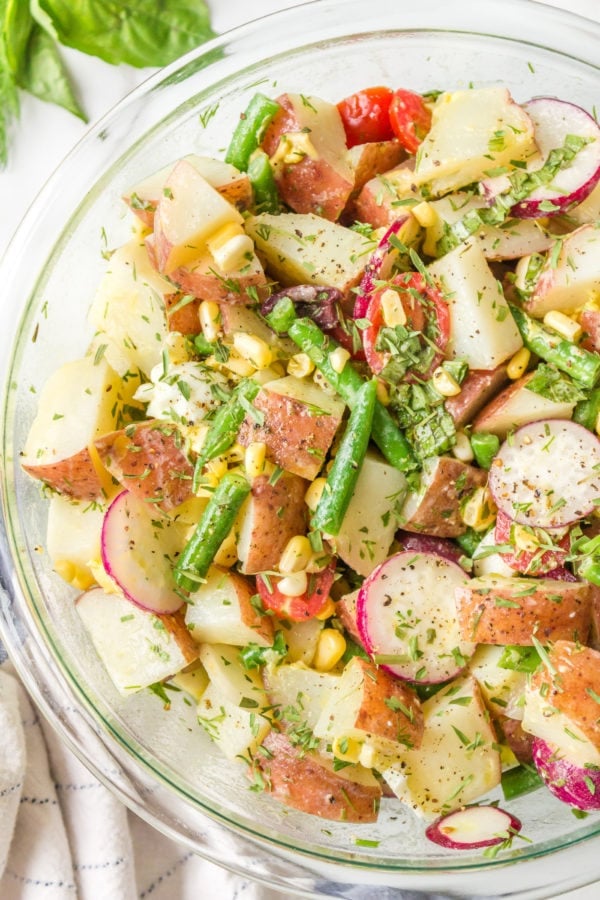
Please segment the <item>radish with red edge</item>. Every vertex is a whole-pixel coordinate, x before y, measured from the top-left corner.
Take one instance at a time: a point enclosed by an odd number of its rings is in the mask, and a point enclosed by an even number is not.
[[[378,664],[399,678],[415,682],[436,683],[448,680],[460,673],[475,650],[475,644],[461,639],[458,625],[454,590],[468,582],[468,576],[459,565],[435,553],[416,553],[412,551],[403,551],[389,558],[374,570],[361,586],[357,601],[357,625],[365,649]]]
[[[569,136],[578,136],[588,141],[570,162],[556,172],[550,184],[541,186],[511,208],[510,215],[520,218],[533,218],[563,213],[570,207],[584,201],[600,180],[600,128],[594,118],[583,109],[575,104],[552,97],[538,97],[524,104],[523,108],[533,122],[536,142],[541,153],[527,165],[528,172],[534,172],[546,164],[550,153],[563,147]],[[502,175],[482,181],[482,191],[491,203],[501,193],[511,189],[507,176]]]
[[[551,793],[563,802],[575,808],[587,811],[600,809],[600,767],[594,764],[580,765],[566,758],[557,747],[536,736],[532,744],[533,761],[537,771]]]
[[[490,468],[489,487],[498,509],[518,524],[551,529],[562,528],[592,513],[600,496],[600,442],[596,436],[582,426],[568,420],[548,419],[527,424],[519,429],[502,444]]]
[[[393,240],[409,220],[409,216],[404,216],[392,222],[368,260],[357,293],[353,314],[354,319],[361,319],[365,317],[372,293],[376,290],[377,282],[386,279],[391,273],[392,264],[398,252],[393,246]]]
[[[182,549],[185,539],[180,528],[170,520],[159,516],[153,505],[145,502],[128,491],[123,491],[114,499],[105,513],[101,536],[101,559],[107,573],[119,587],[127,599],[142,608],[158,614],[168,614],[176,612],[182,605],[182,597],[177,593],[173,575],[173,568],[177,555]]]
[[[514,550],[502,553],[503,561],[516,572],[523,574],[535,576],[546,575],[563,565],[570,548],[570,540],[568,532],[561,528],[558,532],[545,531],[537,536],[535,532],[525,536],[531,539],[533,546],[537,540],[541,541],[535,549],[522,549],[515,543],[513,529],[514,521],[503,512],[498,510],[494,532],[496,545],[505,545],[512,544]]]
[[[425,834],[428,839],[444,848],[462,850],[473,850],[502,844],[520,832],[522,827],[520,820],[511,814],[497,807],[485,805],[467,807],[441,817],[427,827]]]

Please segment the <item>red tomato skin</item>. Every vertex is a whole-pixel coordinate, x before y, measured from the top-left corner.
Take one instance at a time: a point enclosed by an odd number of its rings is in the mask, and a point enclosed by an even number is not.
[[[311,594],[306,593],[297,597],[288,597],[280,592],[277,585],[281,578],[270,576],[268,582],[259,574],[256,579],[257,591],[260,597],[264,608],[274,613],[276,617],[294,621],[305,621],[318,615],[324,607],[328,599],[330,590],[334,579],[336,567],[336,561],[332,560],[324,570],[316,575],[308,575],[309,579],[315,579]]]
[[[394,139],[394,132],[390,121],[389,110],[394,93],[390,88],[377,86],[364,89],[349,96],[337,104],[345,131],[348,148],[364,143],[385,141]]]
[[[450,335],[450,320],[448,306],[438,289],[428,284],[420,273],[400,274],[391,279],[391,284],[405,288],[398,292],[406,314],[409,327],[416,331],[422,331],[426,323],[426,313],[414,294],[415,291],[422,295],[425,302],[432,307],[439,333],[436,342],[439,352],[433,360],[429,371],[434,371],[441,360]],[[379,375],[386,363],[385,356],[376,347],[377,337],[384,324],[381,302],[381,297],[386,287],[372,295],[368,305],[365,317],[372,324],[362,331],[363,346],[367,362],[374,373]]]
[[[423,139],[431,127],[431,113],[421,95],[404,89],[400,89],[395,92],[390,104],[389,111],[390,122],[393,132],[405,150],[412,155],[416,153]]]

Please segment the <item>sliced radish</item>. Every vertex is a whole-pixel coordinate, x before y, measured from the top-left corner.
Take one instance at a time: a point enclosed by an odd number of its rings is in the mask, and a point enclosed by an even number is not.
[[[563,802],[573,807],[584,810],[595,810],[600,809],[600,770],[597,765],[579,765],[564,756],[560,749],[540,738],[535,737],[532,744],[532,754],[535,767],[550,792]]]
[[[539,187],[528,197],[511,208],[510,215],[520,218],[533,218],[565,212],[572,205],[581,203],[592,191],[600,179],[600,128],[592,116],[576,104],[550,97],[538,97],[522,105],[534,124],[535,138],[540,154],[531,160],[527,168],[531,172],[541,168],[547,161],[551,150],[562,148],[568,135],[576,135],[586,139],[590,142],[578,152],[570,164],[558,171],[551,184]],[[509,182],[507,176],[498,176],[482,181],[483,193],[491,203],[496,196],[509,188]]]
[[[365,267],[364,272],[357,294],[353,314],[354,319],[364,318],[373,292],[376,288],[377,282],[385,279],[390,275],[393,262],[398,252],[393,245],[393,238],[398,236],[400,231],[409,220],[409,216],[404,216],[392,222],[374,250]]]
[[[600,440],[583,426],[567,420],[547,419],[525,425],[503,443],[492,463],[489,478],[489,487],[499,510],[519,524],[550,529],[561,528],[584,517],[592,512],[600,495]]]
[[[158,614],[175,613],[182,605],[182,598],[176,593],[172,573],[177,554],[182,550],[183,540],[181,530],[170,520],[160,517],[157,510],[151,505],[127,491],[123,491],[112,502],[104,516],[101,538],[101,559],[107,573],[116,583],[126,598],[140,607]]]
[[[451,813],[438,819],[427,827],[425,834],[428,839],[441,846],[450,849],[469,850],[498,845],[520,832],[522,826],[520,821],[511,814],[495,806],[471,806]]]
[[[475,644],[461,640],[454,597],[455,589],[469,581],[468,577],[459,565],[435,553],[427,552],[402,551],[387,559],[363,582],[357,598],[357,623],[362,642],[367,652],[385,669],[400,678],[414,682],[437,683],[456,676],[465,667],[467,659],[475,650]]]
[[[521,549],[513,541],[514,537],[513,530],[514,520],[508,517],[504,512],[498,511],[494,533],[496,545],[512,544],[513,550],[502,554],[503,560],[510,568],[519,573],[535,576],[549,575],[553,571],[557,571],[559,566],[563,565],[570,547],[569,533],[562,530],[556,533],[545,533],[538,536],[541,542],[536,549]],[[531,537],[535,543],[536,537],[534,532]],[[549,548],[545,550],[543,544]],[[561,576],[556,576],[559,581]]]

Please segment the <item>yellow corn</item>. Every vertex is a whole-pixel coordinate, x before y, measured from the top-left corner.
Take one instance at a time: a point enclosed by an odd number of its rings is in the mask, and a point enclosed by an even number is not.
[[[435,388],[443,397],[450,397],[458,395],[461,391],[461,386],[448,371],[440,366],[433,372],[432,379]]]
[[[306,592],[308,585],[308,580],[306,572],[302,571],[287,575],[279,581],[278,586],[279,591],[284,595],[288,597],[296,597],[300,596]]]
[[[250,479],[256,478],[264,472],[266,456],[266,444],[263,442],[252,442],[245,448],[244,461],[244,466],[247,474]]]
[[[390,394],[387,386],[383,380],[378,379],[376,383],[376,395],[378,402],[384,406],[388,406],[391,401]]]
[[[398,292],[391,289],[385,289],[381,295],[380,299],[383,319],[386,326],[391,327],[398,325],[405,325],[407,320],[406,314]]]
[[[536,537],[534,532],[524,526],[518,524],[514,524],[511,529],[511,538],[517,548],[527,552],[535,552],[539,549],[540,545]]]
[[[420,203],[416,204],[410,208],[411,214],[416,218],[418,223],[425,228],[429,228],[434,226],[438,220],[439,216],[433,206],[428,201],[423,201]]]
[[[241,377],[248,377],[253,375],[256,370],[256,366],[248,360],[240,355],[236,348],[232,347],[228,358],[226,362],[221,364],[217,367],[219,370],[224,369],[228,370]]]
[[[305,502],[309,509],[314,512],[318,504],[326,483],[326,479],[323,477],[318,477],[309,486],[305,494]]]
[[[507,366],[507,375],[512,380],[516,380],[522,377],[526,371],[531,357],[531,354],[528,348],[522,347],[510,360]]]
[[[86,590],[92,586],[96,581],[89,570],[82,567],[67,559],[57,560],[54,566],[54,570],[63,580],[72,585],[79,590]]]
[[[321,610],[315,617],[318,621],[324,621],[332,617],[335,613],[335,604],[332,598],[328,597],[326,602]]]
[[[343,655],[346,649],[346,640],[340,632],[332,628],[324,628],[319,635],[313,663],[314,668],[322,672],[330,671],[339,661]]]
[[[482,531],[487,529],[494,523],[497,511],[495,505],[487,488],[483,487],[477,487],[465,504],[462,509],[462,518],[465,524],[477,531]]]
[[[267,368],[273,360],[273,355],[270,347],[264,340],[254,335],[241,332],[234,334],[233,341],[234,347],[241,357],[249,361],[258,369]]]
[[[217,479],[220,480],[227,473],[227,462],[223,457],[217,456],[207,462],[206,467],[207,471]]]
[[[335,757],[345,762],[354,763],[358,763],[360,758],[362,743],[353,738],[343,737],[336,737],[332,743],[332,750]]]
[[[305,353],[299,353],[294,355],[289,359],[287,367],[287,373],[295,377],[300,378],[306,377],[314,372],[315,366],[311,359]]]
[[[287,575],[295,573],[304,572],[311,560],[313,553],[309,539],[304,535],[296,535],[289,539],[281,555],[278,568],[281,573]]]
[[[230,568],[237,563],[237,529],[233,527],[220,545],[215,555],[213,563],[224,568]]]
[[[456,441],[452,451],[453,455],[462,462],[469,463],[474,460],[474,455],[469,438],[464,431],[458,431],[456,434]]]
[[[335,349],[334,351],[329,354],[329,361],[333,370],[339,374],[341,374],[351,355],[348,350],[340,346]]]
[[[580,324],[570,317],[561,312],[555,310],[551,310],[545,314],[543,319],[544,325],[557,333],[569,341],[575,342],[582,336],[583,330]]]
[[[219,338],[221,321],[220,314],[220,308],[216,302],[204,300],[200,303],[198,312],[200,324],[204,337],[210,342],[214,342]]]

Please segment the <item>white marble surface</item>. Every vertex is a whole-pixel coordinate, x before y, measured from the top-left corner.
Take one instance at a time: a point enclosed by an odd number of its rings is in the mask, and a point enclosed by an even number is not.
[[[0,258],[8,244],[11,236],[28,207],[45,181],[73,145],[85,134],[86,126],[62,110],[24,95],[22,102],[20,121],[12,129],[9,166],[0,173]],[[80,98],[92,122],[99,118],[149,74],[148,70],[140,71],[124,66],[115,68],[75,51],[64,50],[65,60],[75,78]],[[209,0],[215,31],[222,32],[252,18],[256,18],[296,4],[296,0]],[[539,0],[553,6],[563,7],[584,16],[600,19],[600,0]],[[565,900],[596,900],[600,895],[600,882],[562,896]]]

